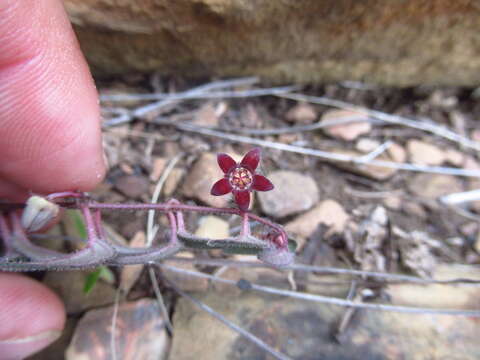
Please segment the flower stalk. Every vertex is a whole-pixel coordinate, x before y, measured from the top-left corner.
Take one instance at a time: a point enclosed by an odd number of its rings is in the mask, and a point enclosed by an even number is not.
[[[117,203],[99,203],[91,199],[86,193],[70,192],[50,194],[45,199],[54,207],[80,209],[86,226],[88,237],[85,248],[70,254],[61,253],[33,244],[28,237],[30,231],[23,226],[16,209],[19,204],[12,204],[12,211],[8,211],[8,204],[3,204],[0,216],[0,237],[3,241],[4,254],[0,258],[0,270],[10,271],[57,270],[70,270],[96,267],[100,265],[120,266],[134,264],[144,264],[163,260],[186,248],[209,249],[221,249],[230,254],[235,253],[255,254],[266,263],[275,267],[285,267],[293,262],[292,241],[289,241],[287,235],[281,226],[266,219],[238,208],[218,208],[185,204],[175,200],[157,204]],[[102,212],[109,211],[155,210],[166,215],[169,222],[166,244],[145,248],[133,248],[113,243],[106,237],[101,218]],[[238,236],[224,239],[201,238],[188,231],[185,226],[184,214],[192,212],[203,214],[227,214],[239,216],[242,221],[242,231]],[[262,236],[256,237],[251,234],[250,225],[252,221],[262,224],[267,229]],[[30,217],[37,218],[35,211],[43,211],[44,207],[35,209],[28,200],[22,212],[28,212]]]
[[[1,204],[0,213],[0,237],[3,241],[4,254],[0,258],[0,270],[11,271],[53,270],[64,270],[79,269],[104,265],[120,266],[134,264],[144,264],[160,261],[186,248],[207,249],[220,249],[229,254],[255,254],[261,260],[272,266],[285,267],[293,263],[295,243],[289,240],[283,228],[279,225],[249,212],[250,196],[251,191],[268,191],[274,188],[273,184],[265,177],[256,172],[261,157],[260,148],[254,148],[247,153],[239,163],[226,154],[218,154],[218,164],[224,173],[224,177],[216,182],[211,189],[211,195],[218,196],[232,193],[238,208],[218,208],[183,204],[173,198],[162,204],[116,204],[95,202],[86,193],[65,191],[51,194],[45,197],[31,196],[23,207],[21,220],[16,211],[20,204]],[[165,245],[141,248],[132,248],[110,242],[102,225],[102,211],[113,211],[130,210],[154,210],[166,215],[169,224]],[[85,248],[70,254],[65,254],[43,248],[31,242],[27,235],[45,227],[58,215],[61,207],[79,209],[84,219],[87,232],[87,241]],[[239,236],[222,239],[212,239],[199,237],[188,231],[185,225],[184,216],[186,212],[225,214],[235,215],[241,218],[242,225]],[[251,231],[250,221],[262,224],[266,230],[260,235],[254,236]]]

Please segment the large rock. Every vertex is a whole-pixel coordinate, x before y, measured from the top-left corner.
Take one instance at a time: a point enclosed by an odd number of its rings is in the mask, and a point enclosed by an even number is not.
[[[226,207],[229,201],[229,196],[212,196],[210,193],[211,188],[215,182],[223,177],[224,175],[220,168],[219,168],[215,154],[209,153],[203,153],[195,163],[192,169],[188,174],[183,185],[182,189],[184,196],[195,198],[210,206],[217,207]]]
[[[480,345],[478,341],[478,318],[463,316],[418,314],[357,310],[343,333],[336,336],[338,341],[333,339],[346,310],[335,306],[245,291],[232,293],[226,290],[194,294],[199,299],[236,324],[251,332],[277,350],[294,359],[356,360],[365,359],[381,360],[396,359],[422,360],[431,359],[479,359]],[[265,359],[270,358],[261,350],[182,297],[178,303],[173,316],[174,332],[170,360],[191,360],[215,359],[222,360]],[[426,286],[407,284],[396,284],[388,287],[388,296],[394,305],[423,306],[435,309],[441,308],[478,309],[478,288],[464,285],[448,286],[435,284]],[[468,271],[456,269],[452,266],[443,266],[437,278],[453,278],[458,277],[478,278],[478,270],[472,267]],[[346,283],[338,276],[335,283],[333,279],[328,285]],[[341,298],[346,296],[348,283]]]
[[[43,280],[43,282],[57,293],[65,304],[67,314],[77,314],[89,309],[104,306],[113,303],[115,296],[115,291],[112,286],[102,281],[98,281],[89,294],[85,294],[84,289],[87,276],[92,271],[71,271],[69,272],[48,272]]]
[[[235,76],[256,74],[275,82],[361,80],[391,85],[438,84],[478,85],[480,81],[480,44],[477,39],[480,28],[480,8],[475,1],[421,0],[362,1],[350,0],[299,1],[295,0],[272,1],[268,0],[183,0],[179,1],[157,0],[64,0],[82,47],[94,70],[106,74],[157,70],[164,74],[179,74],[189,76]]]
[[[82,360],[131,359],[160,360],[166,359],[169,341],[165,326],[165,322],[154,299],[141,299],[134,302],[123,303],[119,305],[115,329],[115,349],[112,345],[112,319],[114,312],[113,306],[106,308],[95,309],[88,312],[80,319],[70,344],[65,353],[65,360]],[[113,353],[114,348],[116,357]]]

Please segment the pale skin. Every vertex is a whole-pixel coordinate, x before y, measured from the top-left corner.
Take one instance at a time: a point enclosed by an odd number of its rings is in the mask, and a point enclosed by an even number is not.
[[[100,120],[97,91],[62,4],[61,0],[0,0],[0,198],[22,201],[29,192],[44,193],[66,190],[89,191],[102,180],[105,170],[101,146]],[[18,274],[0,273],[0,360],[24,358],[42,349],[54,340],[63,328],[65,320],[64,306],[55,294],[38,282]]]

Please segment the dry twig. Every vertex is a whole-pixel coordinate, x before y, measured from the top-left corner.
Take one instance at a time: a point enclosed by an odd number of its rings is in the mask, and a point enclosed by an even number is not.
[[[167,329],[173,334],[173,327],[164,301],[156,276],[154,267],[148,266],[149,277],[161,312],[166,322]],[[173,169],[184,154],[179,154],[171,160],[168,164],[157,183],[153,193],[151,202],[155,204],[158,202],[159,196],[165,182]],[[147,237],[146,246],[151,247],[154,239],[159,228],[158,223],[156,226],[154,223],[155,210],[148,210],[147,227]]]
[[[250,289],[271,294],[284,296],[309,301],[347,307],[386,311],[421,314],[450,315],[463,316],[480,317],[480,310],[442,309],[436,309],[394,305],[374,303],[366,303],[347,300],[331,297],[279,289],[250,283]],[[171,271],[197,277],[210,279],[210,280],[236,286],[237,283],[235,281],[219,278],[215,276],[189,270],[176,268],[168,265],[160,265]]]
[[[413,120],[402,116],[389,114],[381,111],[373,110],[338,100],[332,99],[325,97],[320,97],[294,93],[290,93],[288,94],[278,94],[274,96],[298,101],[302,101],[349,110],[358,111],[365,113],[371,117],[391,124],[401,125],[428,132],[455,142],[467,148],[470,148],[479,151],[480,149],[480,143],[460,135],[444,127],[439,126],[435,124],[422,121]]]
[[[355,276],[370,277],[380,279],[384,282],[389,283],[412,283],[421,285],[434,284],[454,285],[467,284],[470,286],[475,285],[480,285],[480,280],[460,278],[457,278],[445,280],[438,280],[407,275],[368,271],[331,267],[317,266],[295,263],[284,269],[307,272],[313,272],[327,274],[337,274]],[[239,267],[250,267],[254,268],[259,267],[265,267],[265,265],[257,262],[241,261],[218,259],[192,259],[174,256],[166,260],[168,262],[183,262],[194,263],[200,265]]]
[[[429,166],[419,165],[407,163],[398,163],[390,161],[378,160],[369,160],[365,161],[362,156],[354,156],[308,148],[280,143],[222,132],[190,124],[179,123],[174,125],[178,129],[189,132],[221,138],[227,140],[261,146],[278,150],[292,152],[322,158],[331,161],[351,163],[361,165],[367,164],[371,166],[390,168],[407,171],[459,176],[470,177],[480,177],[480,170],[475,170],[461,169],[449,167]]]

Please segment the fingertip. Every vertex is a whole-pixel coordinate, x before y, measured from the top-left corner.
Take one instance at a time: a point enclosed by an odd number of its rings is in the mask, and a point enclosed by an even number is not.
[[[65,324],[65,308],[58,296],[46,287],[33,279],[18,274],[0,273],[0,353],[3,359],[24,358],[42,349],[59,337]]]
[[[0,119],[2,123],[0,130],[0,152],[2,156],[0,167],[0,176],[12,183],[35,192],[48,192],[73,189],[90,190],[102,179],[105,169],[103,164],[98,97],[94,83],[61,2],[57,0],[28,1],[22,0],[4,0],[0,13],[0,80]]]

